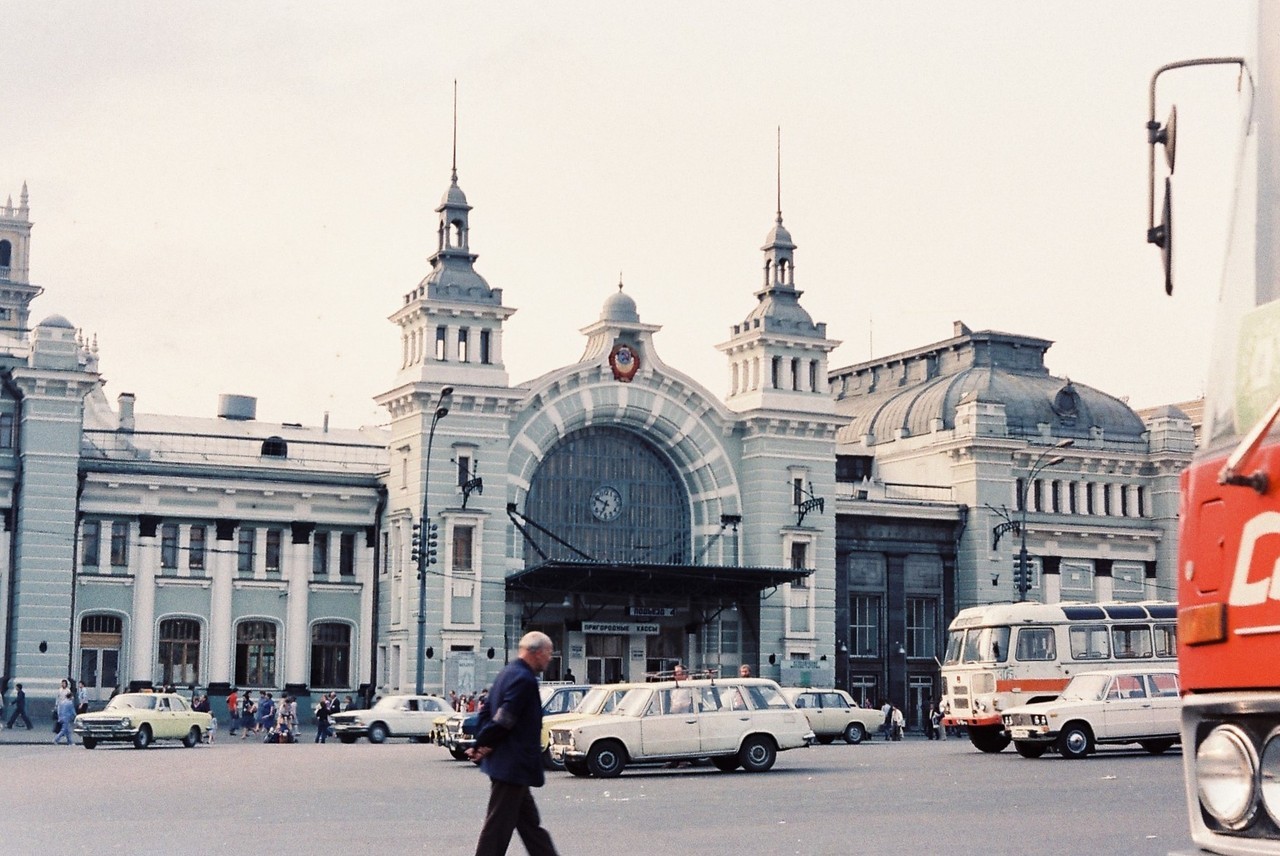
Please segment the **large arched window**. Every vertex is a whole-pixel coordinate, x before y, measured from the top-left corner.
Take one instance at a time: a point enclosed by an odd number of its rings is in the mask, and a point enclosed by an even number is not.
[[[690,561],[690,517],[687,493],[677,471],[665,455],[638,434],[617,427],[591,427],[569,434],[549,450],[532,479],[523,514],[597,561],[682,563]],[[544,533],[529,530],[539,547],[550,557],[561,559],[582,558]],[[531,564],[540,561],[539,553],[526,543],[525,560]]]
[[[201,628],[198,620],[186,618],[163,619],[160,623],[158,653],[159,677],[161,685],[188,686],[199,683],[200,642]]]
[[[242,687],[276,687],[276,650],[277,624],[267,621],[241,621],[236,628],[235,683]]]
[[[349,624],[333,622],[322,622],[313,625],[311,647],[311,670],[310,685],[314,688],[350,688],[351,635],[351,628]]]

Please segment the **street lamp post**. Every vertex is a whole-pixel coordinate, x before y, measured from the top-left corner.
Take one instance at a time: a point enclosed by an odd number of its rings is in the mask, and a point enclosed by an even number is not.
[[[1037,475],[1046,469],[1063,463],[1065,458],[1059,455],[1045,461],[1046,457],[1057,450],[1072,446],[1074,441],[1070,439],[1065,439],[1043,450],[1033,462],[1023,485],[1019,502],[1021,511],[1019,527],[1020,545],[1016,583],[1019,603],[1025,601],[1030,585],[1026,531],[1029,490]]]
[[[444,387],[440,392],[436,409],[433,413],[427,439],[424,468],[423,501],[417,549],[418,580],[419,587],[417,643],[416,693],[421,696],[424,692],[426,627],[426,600],[427,574],[430,564],[434,563],[434,541],[429,520],[429,487],[431,452],[437,423],[448,414],[452,401],[453,387]]]

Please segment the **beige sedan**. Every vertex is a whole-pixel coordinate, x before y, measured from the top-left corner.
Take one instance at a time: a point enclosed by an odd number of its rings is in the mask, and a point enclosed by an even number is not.
[[[817,742],[829,745],[839,736],[851,745],[860,743],[880,727],[883,717],[879,710],[859,707],[846,692],[836,689],[792,688],[783,688],[783,693],[794,706],[804,712],[816,736]]]

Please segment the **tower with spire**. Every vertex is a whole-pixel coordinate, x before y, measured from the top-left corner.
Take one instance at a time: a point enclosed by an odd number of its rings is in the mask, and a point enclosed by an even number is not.
[[[841,343],[826,337],[826,323],[815,323],[800,303],[801,292],[795,286],[794,241],[783,223],[779,156],[776,220],[764,243],[763,286],[755,292],[757,303],[742,323],[733,325],[730,340],[717,346],[729,359],[730,382],[726,405],[738,412],[762,408],[834,413],[834,403],[828,394],[827,377],[828,354]]]
[[[10,195],[0,213],[0,333],[23,337],[29,326],[30,302],[44,291],[42,287],[29,283],[29,258],[32,223],[29,218],[29,197],[27,185],[24,181],[16,208]]]

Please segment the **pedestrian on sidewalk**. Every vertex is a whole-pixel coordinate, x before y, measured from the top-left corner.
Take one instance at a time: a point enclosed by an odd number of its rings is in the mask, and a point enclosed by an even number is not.
[[[33,725],[26,712],[26,698],[22,683],[17,683],[14,710],[7,723],[7,727],[11,729],[14,728],[16,720],[20,718],[25,724],[26,729],[31,730]]]

